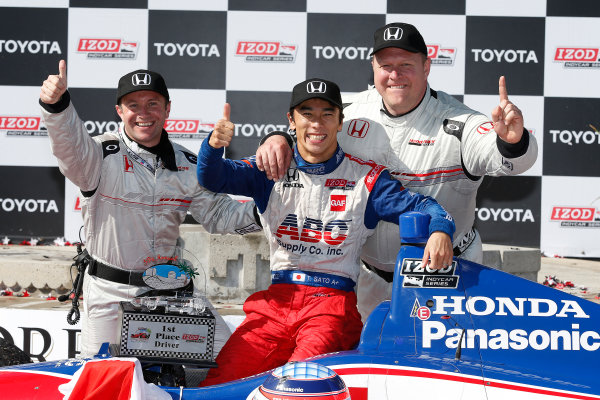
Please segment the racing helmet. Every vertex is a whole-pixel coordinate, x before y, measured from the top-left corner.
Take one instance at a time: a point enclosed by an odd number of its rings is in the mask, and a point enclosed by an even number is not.
[[[292,362],[276,369],[267,377],[262,385],[255,390],[252,400],[293,400],[312,399],[316,398],[326,400],[350,400],[350,394],[344,382],[336,372],[325,366],[312,362]]]

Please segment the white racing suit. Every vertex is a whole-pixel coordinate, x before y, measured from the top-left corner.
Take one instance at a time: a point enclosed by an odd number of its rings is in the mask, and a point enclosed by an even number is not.
[[[70,101],[68,91],[54,106],[41,103],[43,116],[49,135],[53,153],[57,157],[61,172],[82,191],[82,213],[85,230],[86,247],[93,260],[116,269],[120,272],[146,269],[140,260],[157,248],[175,246],[179,235],[179,227],[188,212],[211,233],[242,233],[258,230],[253,211],[254,203],[239,203],[228,196],[211,192],[198,185],[196,177],[196,155],[179,145],[169,141],[165,130],[161,142],[167,150],[162,159],[139,146],[125,135],[121,124],[118,131],[91,137]],[[118,304],[150,289],[117,282],[89,275],[89,267],[84,280],[82,323],[82,356],[95,355],[103,342],[118,343]],[[231,334],[228,327],[211,304],[210,306],[217,319],[214,350],[216,355]]]
[[[455,218],[456,230],[453,240],[455,255],[477,262],[482,262],[482,249],[481,238],[473,227],[476,203],[476,193],[484,175],[501,176],[520,174],[530,168],[537,158],[537,142],[526,130],[520,143],[508,144],[498,138],[488,117],[469,108],[444,92],[436,92],[428,87],[423,99],[417,107],[405,115],[394,117],[386,113],[381,97],[375,88],[344,98],[344,126],[338,137],[339,143],[346,151],[364,159],[369,159],[386,166],[394,177],[408,189],[434,198]],[[400,241],[397,226],[381,221],[374,234],[368,238],[361,255],[362,260],[380,271],[393,272]],[[358,285],[359,310],[364,318],[382,301],[390,298],[391,286],[375,274],[363,267]]]

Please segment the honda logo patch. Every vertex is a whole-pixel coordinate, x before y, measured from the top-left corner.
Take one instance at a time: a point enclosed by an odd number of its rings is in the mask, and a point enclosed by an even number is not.
[[[129,172],[133,173],[134,171],[134,166],[132,162],[130,161],[126,155],[123,155],[124,163],[124,172]]]
[[[402,38],[403,32],[402,28],[398,27],[388,27],[384,32],[383,38],[385,41],[394,40],[399,40]]]
[[[145,86],[150,85],[151,81],[151,76],[147,73],[137,73],[132,76],[132,85],[135,86]]]
[[[310,93],[325,93],[326,89],[326,85],[325,82],[319,81],[312,81],[307,83],[307,92]]]
[[[286,173],[286,174],[285,178],[287,182],[299,181],[299,173],[297,169],[293,168],[289,168]]]
[[[347,134],[350,136],[358,138],[363,138],[367,134],[370,125],[368,121],[357,119],[351,121],[348,127]]]

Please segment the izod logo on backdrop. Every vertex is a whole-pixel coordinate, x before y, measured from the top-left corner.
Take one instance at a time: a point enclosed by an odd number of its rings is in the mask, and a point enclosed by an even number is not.
[[[0,131],[6,131],[6,136],[47,136],[47,131],[42,121],[41,117],[27,116],[0,116]]]
[[[169,119],[165,121],[164,129],[168,132],[170,138],[173,138],[204,139],[214,128],[215,124],[213,123],[204,122],[198,119]]]
[[[554,58],[554,62],[562,63],[564,68],[600,68],[600,55],[599,57],[600,49],[598,48],[576,47],[557,47],[555,53]]]
[[[286,44],[276,41],[238,41],[235,56],[243,56],[247,62],[295,62],[298,45],[290,44]]]
[[[596,228],[600,228],[600,211],[593,207],[584,207],[554,206],[552,209],[550,220],[554,222],[560,222],[560,227],[573,227]]]
[[[138,43],[114,38],[81,38],[78,43],[77,52],[87,54],[87,58],[116,59],[136,59],[138,48]]]
[[[456,55],[456,48],[447,48],[437,44],[435,45],[427,45],[428,56],[431,60],[431,65],[447,65],[452,66],[454,63]]]

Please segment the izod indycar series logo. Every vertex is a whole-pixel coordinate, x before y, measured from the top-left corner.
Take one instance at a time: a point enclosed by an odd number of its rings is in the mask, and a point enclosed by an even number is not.
[[[0,131],[6,131],[7,136],[47,136],[47,130],[43,123],[41,117],[21,116],[0,116]]]
[[[164,128],[168,133],[171,138],[203,139],[207,137],[210,132],[214,129],[215,124],[201,121],[203,120],[193,119],[169,119],[165,121]]]
[[[138,43],[127,41],[121,39],[107,38],[81,38],[78,43],[77,52],[87,54],[87,58],[116,59],[136,59],[138,48]]]
[[[455,60],[456,54],[456,48],[446,48],[436,44],[437,45],[427,45],[428,56],[431,60],[431,65],[453,65]]]
[[[545,298],[522,298],[471,296],[432,296],[434,304],[430,314],[423,315],[422,348],[430,348],[437,343],[442,343],[448,348],[457,348],[460,342],[461,348],[475,349],[476,348],[496,350],[522,350],[531,349],[536,350],[597,351],[600,347],[600,335],[597,331],[580,329],[580,324],[575,321],[569,327],[555,328],[558,330],[538,329],[531,330],[503,328],[503,317],[524,317],[531,323],[538,321],[542,322],[544,318],[555,317],[586,320],[590,318],[576,300],[564,300],[556,301]],[[489,330],[483,329],[464,329],[464,338],[462,327],[428,318],[438,315],[442,316],[463,315],[467,313],[474,317],[481,316],[491,316],[497,320],[498,328]]]
[[[595,228],[600,228],[600,210],[599,210],[592,206],[588,207],[579,207],[557,206],[553,206],[550,220],[554,222],[559,222],[561,227]]]
[[[563,63],[564,68],[600,68],[600,48],[578,47],[557,47],[555,53],[554,58],[554,62]]]
[[[346,179],[327,179],[324,186],[330,188],[330,190],[334,189],[349,190],[354,190],[354,189],[356,185],[356,181],[349,181]]]
[[[434,269],[429,267],[429,265],[424,267],[421,259],[417,259],[405,258],[403,261],[401,274],[404,276],[403,283],[403,287],[434,288],[455,288],[458,286],[459,276],[454,275],[457,263],[454,261],[448,266],[441,269]]]
[[[297,50],[297,45],[285,44],[275,41],[238,41],[235,55],[245,57],[246,62],[295,62]]]

